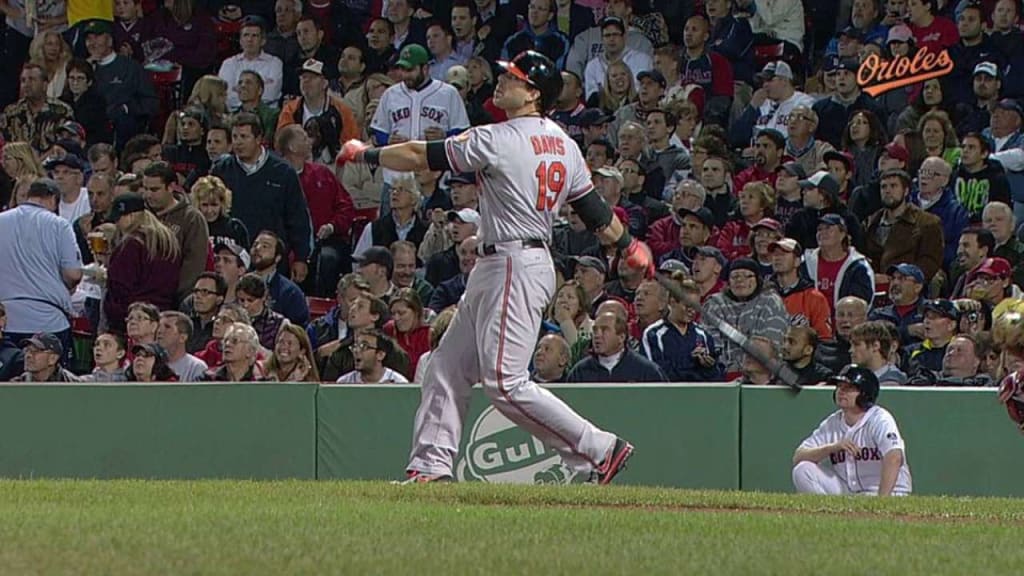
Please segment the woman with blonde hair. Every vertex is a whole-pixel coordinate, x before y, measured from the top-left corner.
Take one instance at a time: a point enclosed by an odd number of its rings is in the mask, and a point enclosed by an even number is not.
[[[486,59],[481,56],[474,56],[467,61],[466,68],[469,78],[469,88],[465,99],[467,112],[471,125],[478,125],[493,122],[493,119],[485,107],[485,103],[492,98],[495,86],[493,71]]]
[[[265,378],[270,381],[283,382],[319,382],[320,378],[309,338],[305,330],[300,326],[285,320],[280,327],[276,338],[273,352],[265,365]]]
[[[600,108],[607,114],[615,115],[618,109],[638,100],[638,94],[634,83],[633,74],[629,68],[622,60],[610,63],[607,67],[604,83],[599,90],[591,95],[587,101],[587,107]]]
[[[948,114],[941,110],[931,110],[922,116],[917,127],[917,132],[921,134],[927,156],[939,156],[952,168],[956,168],[960,159],[961,151],[955,130]]]
[[[110,219],[118,229],[119,239],[110,258],[107,273],[107,292],[104,298],[104,308],[111,331],[123,333],[129,304],[139,301],[148,302],[163,310],[172,310],[174,306],[181,265],[181,250],[175,233],[147,210],[142,195],[126,193],[115,198],[110,213]]]
[[[0,153],[3,170],[7,175],[16,180],[23,177],[42,178],[45,174],[42,165],[30,144],[21,141],[7,143]]]
[[[250,245],[249,232],[242,221],[229,216],[232,204],[232,192],[218,176],[205,176],[198,179],[191,189],[190,197],[192,205],[200,211],[207,222],[210,238],[214,246],[228,239],[237,245],[247,249]]]
[[[38,33],[30,43],[29,52],[30,61],[44,68],[50,80],[47,87],[47,98],[59,99],[64,92],[67,75],[66,67],[72,58],[72,53],[70,47],[59,33],[51,29]]]
[[[206,112],[209,125],[218,124],[225,124],[229,118],[227,103],[228,85],[226,81],[215,75],[208,74],[199,78],[194,85],[186,105],[169,116],[165,125],[162,142],[164,145],[177,143],[179,113],[186,108],[194,106],[201,108]]]
[[[6,206],[2,207],[2,210],[11,209],[26,201],[29,188],[38,177],[27,175],[18,178],[15,182],[11,192],[11,196]]]

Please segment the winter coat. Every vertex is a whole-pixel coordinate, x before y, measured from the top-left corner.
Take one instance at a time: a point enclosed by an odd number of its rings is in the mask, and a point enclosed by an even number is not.
[[[739,300],[728,290],[711,296],[705,304],[703,314],[708,329],[715,341],[720,343],[722,353],[720,357],[725,367],[726,373],[740,371],[744,353],[741,348],[723,335],[716,327],[715,318],[720,319],[730,324],[736,329],[749,337],[760,336],[767,338],[775,343],[781,343],[789,323],[789,317],[782,300],[775,292],[769,289],[760,289],[751,299]]]
[[[879,245],[874,236],[886,211],[880,210],[871,216],[865,223],[865,254],[871,261],[875,270],[887,270],[891,266],[902,263],[909,263],[917,265],[925,275],[926,281],[930,281],[942,266],[944,246],[942,222],[935,215],[925,212],[915,205],[910,204],[893,225],[885,245]]]

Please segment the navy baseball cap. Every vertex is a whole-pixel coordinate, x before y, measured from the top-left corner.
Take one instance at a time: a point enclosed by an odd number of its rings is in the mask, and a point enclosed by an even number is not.
[[[142,196],[136,193],[127,192],[119,195],[115,198],[108,215],[108,222],[116,223],[122,216],[138,212],[143,212],[146,208],[145,202]]]
[[[891,276],[897,273],[903,276],[911,278],[921,284],[925,284],[925,278],[921,269],[916,265],[908,263],[903,263],[891,266],[887,269],[887,274]]]
[[[132,352],[133,356],[138,356],[143,353],[147,354],[165,363],[169,362],[169,356],[167,352],[160,344],[154,343],[149,343],[132,346]]]
[[[667,80],[661,72],[655,69],[641,71],[637,76],[637,80],[641,81],[645,79],[649,79],[660,85],[663,89],[667,87]]]
[[[573,258],[573,260],[577,267],[581,266],[597,270],[603,274],[607,274],[607,264],[603,259],[591,256],[581,256]]]
[[[845,219],[841,215],[834,213],[823,214],[819,219],[819,224],[833,225],[842,227],[845,230],[847,226]]]
[[[831,72],[836,70],[839,68],[839,64],[841,60],[838,55],[831,55],[826,58],[824,63],[823,68],[825,72]]]
[[[619,28],[624,35],[626,31],[625,23],[621,18],[614,16],[605,16],[600,22],[600,28],[602,29],[609,26],[613,26]]]
[[[575,123],[581,127],[588,127],[602,124],[606,124],[612,121],[613,117],[605,113],[602,109],[596,108],[587,108],[575,117]]]
[[[42,351],[52,352],[62,357],[64,351],[63,346],[59,338],[53,334],[49,333],[35,333],[32,337],[25,339],[20,342],[21,347],[25,347],[30,345]]]
[[[59,166],[64,166],[79,171],[84,171],[85,165],[81,159],[77,155],[69,153],[61,157],[50,158],[45,161],[44,168],[47,170],[52,170]]]
[[[1004,98],[999,101],[996,106],[997,108],[1015,112],[1024,119],[1024,109],[1017,100],[1010,98]]]
[[[865,36],[863,32],[851,25],[845,28],[840,32],[839,37],[847,37],[851,38],[856,39],[862,42],[865,40]]]
[[[448,180],[448,184],[466,184],[473,185],[477,184],[477,176],[476,172],[458,172],[456,173],[452,173]]]
[[[697,248],[695,256],[710,258],[717,260],[724,270],[728,266],[729,262],[722,252],[718,248],[710,246],[701,246]]]
[[[352,258],[360,265],[377,264],[385,267],[390,272],[394,266],[392,254],[388,249],[380,246],[372,246],[364,251],[360,256]]]
[[[847,58],[845,59],[840,59],[835,69],[836,70],[844,70],[849,71],[855,73],[858,71],[860,64],[858,60],[853,58]]]
[[[690,210],[686,208],[680,208],[677,212],[678,216],[682,219],[688,216],[692,216],[696,218],[710,230],[714,229],[714,217],[711,211],[707,208],[702,206],[696,210]]]
[[[921,307],[923,312],[931,311],[939,314],[954,321],[959,320],[960,314],[956,306],[951,300],[945,299],[924,300]]]
[[[818,171],[806,179],[799,182],[800,189],[817,188],[833,197],[839,195],[839,185],[837,180],[828,171]]]

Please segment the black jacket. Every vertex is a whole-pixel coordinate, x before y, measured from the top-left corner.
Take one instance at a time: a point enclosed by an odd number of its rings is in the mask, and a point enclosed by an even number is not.
[[[86,145],[91,146],[97,143],[113,143],[113,127],[107,115],[107,105],[103,95],[99,93],[97,88],[93,84],[76,102],[68,91],[60,99],[73,108],[75,120],[81,124],[86,133]]]
[[[813,105],[813,109],[817,114],[820,121],[815,136],[819,140],[827,142],[841,150],[842,135],[853,112],[863,109],[870,111],[880,118],[887,117],[884,111],[875,99],[862,92],[848,107],[831,97],[820,100]]]
[[[658,366],[646,358],[626,347],[619,362],[611,371],[604,368],[595,354],[583,359],[573,367],[566,378],[566,382],[603,383],[666,382],[666,377]]]
[[[795,371],[798,376],[797,383],[802,386],[811,386],[823,383],[831,376],[835,373],[816,361],[813,361],[801,370],[791,364],[787,363]]]
[[[433,286],[437,286],[459,274],[460,275],[459,258],[454,245],[448,249],[433,255],[427,260],[426,267],[425,280]]]
[[[299,260],[308,260],[312,251],[313,241],[312,225],[307,203],[295,170],[276,155],[267,152],[266,161],[254,172],[248,175],[235,156],[231,155],[218,160],[211,169],[211,174],[220,178],[233,193],[232,215],[240,220],[251,233],[267,230],[273,231],[282,239]]]
[[[388,213],[375,220],[371,225],[371,235],[372,245],[377,246],[389,247],[394,242],[401,239],[398,235],[397,226],[392,215]],[[411,230],[404,239],[411,242],[418,248],[424,237],[428,228],[428,223],[422,219],[418,213],[415,216],[415,221]]]
[[[815,351],[814,362],[823,366],[832,373],[838,373],[842,368],[851,363],[850,346],[849,342],[840,338],[820,343]]]
[[[861,224],[855,216],[848,210],[842,207],[820,210],[809,208],[805,208],[794,214],[786,228],[786,236],[797,240],[806,251],[818,247],[816,235],[820,217],[826,214],[833,213],[841,215],[846,223],[852,245],[860,250],[863,245],[863,236]]]
[[[24,353],[15,343],[5,339],[0,339],[0,382],[8,382],[21,375],[24,369],[23,363],[24,357]]]

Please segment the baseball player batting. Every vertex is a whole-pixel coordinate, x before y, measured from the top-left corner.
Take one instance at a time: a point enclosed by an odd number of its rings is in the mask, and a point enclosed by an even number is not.
[[[795,452],[792,476],[796,491],[804,493],[829,494],[908,495],[912,492],[912,479],[906,459],[904,442],[893,415],[876,403],[880,389],[878,379],[871,370],[852,364],[845,367],[828,381],[836,386],[835,401],[839,409],[821,422],[817,429],[801,443]]]
[[[589,423],[547,390],[528,380],[528,368],[545,308],[552,297],[556,278],[548,246],[554,219],[566,201],[605,244],[614,244],[629,265],[654,271],[650,251],[627,232],[593,188],[591,178],[577,146],[557,124],[543,116],[552,107],[563,86],[560,72],[546,56],[529,50],[500,65],[503,69],[492,102],[508,114],[507,122],[475,127],[457,136],[431,142],[414,141],[374,149],[355,139],[344,144],[337,162],[357,161],[401,171],[438,171],[477,172],[481,185],[478,259],[449,330],[430,357],[422,385],[421,403],[416,415],[407,482],[451,481],[472,387],[479,381],[493,405],[506,417],[557,451],[567,465],[599,484],[608,484],[624,467],[634,448],[630,443]]]

